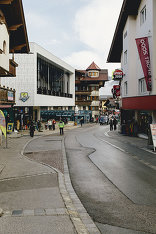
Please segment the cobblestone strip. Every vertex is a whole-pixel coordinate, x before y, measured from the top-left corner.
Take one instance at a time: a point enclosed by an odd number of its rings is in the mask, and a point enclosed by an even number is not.
[[[34,216],[52,216],[65,215],[69,215],[67,209],[65,208],[58,208],[54,209],[46,208],[38,208],[30,210],[23,209],[25,210],[21,209],[9,211],[4,211],[3,213],[3,217],[8,216],[17,217]]]
[[[64,138],[62,141],[62,150],[64,165],[64,178],[60,173],[59,176],[59,183],[60,191],[61,193],[67,209],[69,213],[71,219],[75,227],[78,234],[100,234],[100,232],[91,218],[77,196],[72,186],[69,174],[65,149],[64,142]]]

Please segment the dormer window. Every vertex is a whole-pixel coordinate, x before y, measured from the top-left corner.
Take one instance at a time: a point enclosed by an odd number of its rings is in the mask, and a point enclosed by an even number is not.
[[[98,77],[99,75],[99,71],[88,71],[88,76],[91,77]]]

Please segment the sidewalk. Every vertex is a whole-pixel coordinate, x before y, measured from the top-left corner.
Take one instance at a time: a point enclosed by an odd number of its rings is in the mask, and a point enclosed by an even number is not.
[[[35,137],[32,139],[29,135],[28,130],[19,134],[13,134],[8,137],[8,148],[5,150],[5,142],[0,148],[0,207],[3,211],[2,217],[0,217],[0,233],[5,234],[48,234],[52,233],[57,234],[90,233],[100,233],[79,200],[72,187],[69,175],[64,144],[64,137],[59,135],[59,130],[58,127],[55,131],[43,130],[43,132],[39,132],[35,131]],[[78,127],[77,126],[69,125],[65,127],[65,131]]]

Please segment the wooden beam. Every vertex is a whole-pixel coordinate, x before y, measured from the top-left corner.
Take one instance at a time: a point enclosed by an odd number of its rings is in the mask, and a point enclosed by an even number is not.
[[[24,46],[25,48],[26,44],[21,44],[23,45],[19,45],[14,47],[9,51],[12,53],[14,53],[16,51],[20,51]]]
[[[15,0],[0,0],[0,4],[6,5],[10,4]]]
[[[13,25],[8,28],[9,31],[16,31],[17,29],[23,25],[24,24],[16,24],[18,25]]]

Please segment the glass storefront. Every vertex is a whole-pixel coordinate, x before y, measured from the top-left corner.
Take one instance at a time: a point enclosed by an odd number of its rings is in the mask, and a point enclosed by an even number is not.
[[[71,95],[69,91],[70,83],[70,74],[62,69],[51,63],[49,60],[38,54],[37,57],[37,92],[38,94],[49,95],[65,97],[72,98],[72,93]]]

